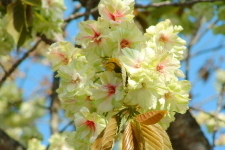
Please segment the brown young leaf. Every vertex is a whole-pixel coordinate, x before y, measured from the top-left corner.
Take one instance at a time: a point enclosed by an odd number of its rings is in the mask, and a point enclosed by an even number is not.
[[[172,146],[168,136],[164,129],[161,126],[157,124],[150,125],[140,124],[143,135],[145,142],[145,149],[163,150],[172,150]]]
[[[117,135],[118,125],[117,121],[115,116],[110,119],[108,124],[105,130],[104,134],[102,138],[101,150],[110,150],[112,149],[114,145],[115,137]]]
[[[146,149],[153,150],[163,150],[163,140],[161,135],[160,134],[153,125],[147,125],[140,123],[141,128],[143,135],[145,143],[145,149],[148,150]]]
[[[142,150],[146,149],[144,147],[144,140],[140,126],[140,124],[139,123],[135,121],[131,121],[131,123],[130,121],[124,131],[123,135],[122,144],[122,150]]]
[[[132,130],[132,128],[130,121],[124,131],[123,135],[122,144],[122,150],[134,150],[134,146],[136,142],[135,140],[134,142],[135,138]]]
[[[168,111],[162,110],[158,110],[154,111],[150,111],[143,114],[138,115],[136,118],[137,121],[143,124],[149,125],[154,124],[160,121],[164,116],[167,112]]]
[[[104,133],[105,130],[103,130],[98,136],[97,138],[92,145],[91,150],[100,150],[101,148],[102,140]]]
[[[131,124],[132,131],[133,135],[134,149],[135,150],[145,150],[145,144],[143,136],[140,125],[140,123],[136,121],[132,121]]]
[[[155,128],[162,137],[163,141],[163,150],[172,150],[172,146],[168,135],[166,131],[158,124],[155,124],[151,126],[154,126]]]

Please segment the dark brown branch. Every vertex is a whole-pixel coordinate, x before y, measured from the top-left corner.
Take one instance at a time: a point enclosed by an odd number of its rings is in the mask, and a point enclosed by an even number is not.
[[[1,128],[0,131],[0,150],[26,150],[26,149],[23,145],[16,141],[12,138],[7,135]]]
[[[145,5],[137,4],[136,3],[135,8],[145,8],[156,7],[156,8],[168,6],[181,7],[186,7],[191,6],[197,3],[206,2],[212,2],[221,1],[225,1],[223,0],[195,0],[191,1],[187,1],[182,3],[173,3],[166,1],[167,2],[156,3]]]
[[[96,7],[92,9],[91,8],[90,12],[81,13],[77,13],[72,15],[63,21],[66,22],[67,22],[67,23],[75,19],[82,17],[86,15],[89,15],[94,13],[98,11],[98,8]]]
[[[156,3],[152,4],[145,5],[137,4],[136,3],[135,8],[143,8],[156,7],[156,8],[168,6],[181,7],[186,7],[191,6],[197,3],[206,2],[210,2],[223,1],[225,0],[195,0],[191,1],[187,1],[183,3],[172,3],[167,1],[167,2]],[[64,20],[64,22],[68,23],[69,22],[75,19],[88,15],[95,13],[98,11],[98,8],[96,7],[92,9],[91,10],[90,12],[78,13],[73,14],[69,17]]]
[[[195,150],[199,149],[210,150],[211,148],[211,147],[208,141],[205,137],[199,125],[193,117],[189,111],[188,111],[184,114],[176,114],[175,117],[176,119],[174,123],[173,121],[167,131],[169,135],[174,150]]]
[[[87,0],[86,7],[85,6],[86,9],[86,13],[85,11],[86,15],[84,17],[84,21],[88,20],[91,13],[91,9],[93,5],[92,0]]]
[[[34,46],[23,55],[23,57],[16,61],[8,71],[6,72],[5,73],[1,80],[0,81],[0,89],[1,87],[6,80],[16,69],[29,55],[29,54],[35,50],[40,42],[42,41],[40,40],[38,40]]]
[[[55,91],[58,89],[59,85],[59,79],[57,76],[56,78],[57,72],[54,72],[53,77],[52,90],[52,94],[50,96],[51,100],[50,109],[50,116],[51,114],[50,122],[50,126],[51,134],[58,133],[59,120],[58,111],[60,107],[60,105],[57,92]]]

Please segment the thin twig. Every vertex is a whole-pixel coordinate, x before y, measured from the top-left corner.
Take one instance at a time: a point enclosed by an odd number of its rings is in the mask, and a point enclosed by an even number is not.
[[[59,131],[61,133],[65,131],[69,126],[73,124],[73,121],[71,121]]]
[[[217,108],[214,115],[215,115],[215,122],[214,131],[212,137],[213,142],[212,146],[212,150],[215,146],[216,145],[215,141],[216,143],[216,134],[218,130],[219,126],[218,120],[219,122],[220,120],[218,117],[220,110],[221,112],[223,99],[223,94],[225,87],[225,83],[223,83],[220,91],[219,98],[217,102]]]
[[[91,8],[90,12],[79,13],[73,14],[69,17],[64,20],[64,22],[68,23],[69,22],[73,20],[84,16],[87,15],[94,14],[92,13],[97,12],[98,8],[99,7],[96,7],[92,9]]]
[[[221,49],[225,47],[225,45],[222,44],[215,47],[211,48],[210,48],[203,50],[201,50],[191,55],[191,57],[200,56],[198,55],[204,54],[209,52],[222,50],[224,49]]]
[[[194,104],[195,108],[201,107],[203,105],[211,101],[216,99],[217,97],[218,99],[218,95],[216,93],[215,95],[209,96],[205,99],[199,102]]]
[[[16,69],[29,55],[29,54],[35,50],[40,42],[42,41],[40,40],[38,40],[34,46],[23,55],[23,57],[17,60],[8,71],[6,71],[4,75],[0,81],[0,89],[1,87],[6,80]]]
[[[190,110],[194,110],[197,111],[202,112],[208,115],[212,118],[216,118],[215,114],[211,113],[199,108],[194,107],[190,107]],[[220,120],[222,119],[218,118],[218,121],[225,123],[225,120]]]
[[[135,8],[145,8],[156,7],[156,8],[168,6],[181,7],[186,7],[191,6],[197,3],[206,2],[212,2],[221,1],[225,1],[223,0],[195,0],[191,1],[187,1],[182,3],[173,3],[168,1],[159,3],[147,4],[148,5],[137,4],[136,3]]]
[[[185,60],[186,61],[185,70],[185,76],[186,78],[184,79],[188,80],[189,78],[189,72],[190,64],[189,60],[190,60],[191,49],[193,45],[197,42],[199,38],[198,33],[199,30],[197,30],[201,28],[201,19],[202,19],[201,17],[197,24],[196,26],[197,26],[192,37],[190,42],[188,46],[187,47],[187,52]]]
[[[185,7],[193,5],[197,3],[206,2],[210,2],[223,1],[225,0],[195,0],[191,1],[187,1],[182,3],[172,3],[167,1],[167,2],[156,3],[152,4],[145,5],[137,4],[136,3],[135,8],[143,8],[156,7],[156,8],[168,6],[180,7],[182,7],[180,6]],[[75,19],[88,15],[92,14],[98,11],[98,7],[96,7],[92,9],[91,8],[90,12],[79,13],[75,13],[70,16],[63,21],[66,23],[67,23]]]

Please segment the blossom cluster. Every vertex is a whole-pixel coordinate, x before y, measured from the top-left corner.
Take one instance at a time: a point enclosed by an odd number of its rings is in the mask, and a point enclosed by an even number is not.
[[[39,34],[43,34],[48,38],[54,38],[54,36],[56,33],[60,33],[62,32],[61,28],[63,21],[63,13],[65,9],[65,6],[63,1],[61,0],[43,0],[41,1],[41,5],[40,7],[36,7],[36,10],[33,17],[33,33],[31,33],[35,36],[38,32]]]
[[[60,86],[57,91],[61,100],[62,105],[65,110],[67,117],[74,118],[76,129],[68,138],[68,142],[76,148],[83,149],[90,149],[91,144],[97,137],[107,124],[109,118],[118,113],[123,109],[130,108],[140,113],[144,113],[151,110],[165,110],[168,112],[159,123],[163,128],[167,128],[170,122],[174,120],[174,112],[185,113],[188,108],[190,84],[189,81],[177,79],[185,76],[180,69],[180,61],[183,57],[186,42],[178,37],[178,33],[182,30],[182,26],[173,26],[170,20],[161,21],[155,26],[150,26],[144,34],[137,26],[133,20],[133,16],[134,0],[110,0],[106,1],[102,0],[98,5],[100,16],[97,21],[90,20],[81,22],[79,25],[80,31],[76,37],[76,44],[81,46],[81,48],[74,47],[72,43],[66,41],[55,43],[49,48],[48,57],[53,66],[53,70],[58,72],[58,77],[60,77]]]

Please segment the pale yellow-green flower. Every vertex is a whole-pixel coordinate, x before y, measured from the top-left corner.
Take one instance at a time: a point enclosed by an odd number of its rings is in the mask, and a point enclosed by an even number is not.
[[[167,20],[160,22],[155,26],[151,26],[147,29],[146,30],[145,36],[148,41],[148,42],[152,43],[152,48],[161,46],[162,48],[165,52],[169,52],[173,54],[179,60],[183,58],[183,51],[185,50],[185,46],[186,42],[177,35],[181,30],[182,32],[182,27],[180,26],[173,26],[170,20],[168,18]]]
[[[191,86],[189,81],[183,80],[184,81],[171,80],[166,83],[167,92],[159,99],[159,108],[163,110],[172,111],[184,114],[189,107],[188,106],[188,104],[190,99],[189,97],[189,93]]]
[[[48,60],[52,63],[53,69],[53,70],[57,70],[58,69],[60,65],[66,65],[68,64],[74,59],[81,55],[81,50],[77,48],[75,48],[73,44],[69,42],[65,41],[61,42],[58,42],[53,44],[49,47],[49,51],[47,52],[47,56]]]
[[[99,12],[102,18],[108,21],[110,21],[110,23],[120,23],[124,21],[130,21],[132,20],[134,16],[133,13],[133,9],[134,1],[132,0],[101,0],[98,6]]]
[[[116,74],[117,73],[106,71],[104,72],[99,74],[99,82],[97,82],[93,85],[92,94],[92,98],[93,100],[96,104],[98,111],[103,112],[111,111],[114,107],[119,107],[121,106],[121,102],[120,102],[123,98],[124,97],[124,93],[122,79],[117,77]]]
[[[94,112],[95,113],[90,113],[88,109],[86,107],[82,107],[78,113],[75,113],[74,118],[75,118],[74,120],[76,127],[76,135],[78,140],[82,140],[89,141],[89,143],[92,143],[97,137],[104,128],[106,126],[106,122],[101,116]]]

